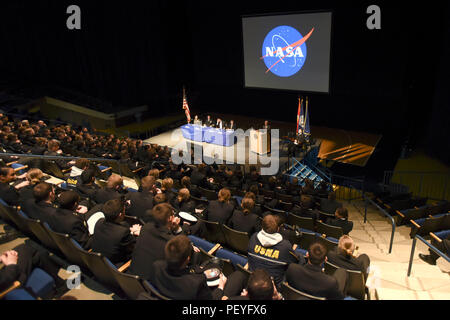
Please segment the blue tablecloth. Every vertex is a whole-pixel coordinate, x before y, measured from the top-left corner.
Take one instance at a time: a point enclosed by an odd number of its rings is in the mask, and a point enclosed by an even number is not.
[[[187,124],[181,127],[183,137],[193,141],[210,143],[212,144],[226,146],[230,146],[234,145],[234,130],[230,130],[220,129],[208,127],[203,127],[196,125]]]

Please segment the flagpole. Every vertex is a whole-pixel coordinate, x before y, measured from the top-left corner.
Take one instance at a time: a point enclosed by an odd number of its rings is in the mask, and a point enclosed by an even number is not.
[[[308,95],[306,98],[306,107],[305,116],[304,123],[304,127],[303,131],[307,130],[306,129],[306,123],[308,115]]]
[[[297,126],[295,136],[299,135],[298,134],[299,123],[300,119],[300,115],[301,103],[302,103],[301,101],[302,97],[300,96],[298,97],[299,103],[297,117]]]

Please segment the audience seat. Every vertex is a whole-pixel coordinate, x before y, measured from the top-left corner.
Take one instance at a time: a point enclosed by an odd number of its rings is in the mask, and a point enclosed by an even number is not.
[[[248,233],[235,230],[225,225],[222,225],[222,229],[226,240],[226,246],[229,248],[242,254],[247,254],[249,241],[250,239]]]
[[[323,301],[327,299],[323,297],[321,297],[313,296],[296,289],[290,286],[287,282],[283,282],[281,285],[281,292],[280,292],[286,300],[318,300]]]
[[[320,221],[316,221],[316,231],[320,234],[324,234],[328,237],[332,237],[333,238],[338,239],[343,235],[343,231],[342,228],[334,226],[329,225],[324,223]]]
[[[215,256],[223,259],[227,259],[231,261],[231,263],[235,266],[239,264],[244,266],[246,265],[248,260],[247,257],[237,254],[225,249],[221,248],[222,249],[219,249],[215,255]]]

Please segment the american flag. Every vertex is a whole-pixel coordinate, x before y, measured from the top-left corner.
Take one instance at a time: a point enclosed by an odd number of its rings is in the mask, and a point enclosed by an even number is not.
[[[188,123],[190,123],[191,119],[190,112],[188,104],[186,97],[185,90],[184,86],[183,88],[183,107],[182,107],[185,111],[185,112],[187,119]]]

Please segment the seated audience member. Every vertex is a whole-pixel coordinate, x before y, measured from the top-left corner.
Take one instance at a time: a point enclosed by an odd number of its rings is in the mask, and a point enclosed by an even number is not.
[[[247,278],[242,272],[232,274],[228,277],[222,300],[272,300],[282,300],[282,296],[278,291],[274,282],[268,272],[262,269],[256,269],[248,278],[248,283],[244,283]],[[241,287],[237,287],[236,283],[241,283]],[[229,285],[233,282],[233,286]]]
[[[269,176],[268,182],[263,184],[263,188],[264,190],[273,191],[277,191],[279,190],[276,177],[272,176],[270,178]]]
[[[205,216],[206,220],[213,222],[218,222],[222,224],[226,224],[232,214],[234,209],[234,205],[230,202],[231,196],[230,190],[224,188],[219,191],[218,196],[218,200],[214,200],[209,202]]]
[[[336,201],[336,196],[335,192],[330,192],[327,199],[320,198],[320,210],[326,213],[334,214],[338,208],[342,207],[342,205],[340,202]]]
[[[97,222],[95,226],[91,247],[93,251],[101,253],[115,264],[120,265],[128,261],[131,257],[136,240],[133,234],[139,234],[139,226],[136,225],[131,228],[127,228],[120,223],[123,222],[125,214],[125,202],[121,199],[114,199],[106,202],[103,206],[102,211],[105,217]]]
[[[18,206],[19,204],[20,195],[18,191],[19,190],[29,185],[29,180],[25,181],[19,184],[14,187],[9,184],[16,180],[16,174],[13,168],[7,167],[2,167],[0,170],[0,198],[4,200],[8,205],[13,206]]]
[[[327,198],[329,195],[329,190],[332,189],[330,185],[325,181],[321,181],[317,187],[316,189],[317,195],[318,197],[323,198]],[[334,212],[333,210],[332,214]],[[333,192],[332,190],[331,192]]]
[[[243,198],[241,202],[241,210],[234,210],[233,214],[231,218],[228,223],[229,227],[237,231],[246,232],[250,235],[252,235],[256,232],[260,231],[261,225],[259,216],[253,213],[252,212],[254,208],[254,203],[253,199],[249,198]]]
[[[208,185],[206,173],[206,165],[202,163],[197,166],[193,171],[190,176],[191,184],[196,185],[196,186],[208,189]]]
[[[23,203],[25,200],[34,198],[33,197],[33,189],[38,183],[43,182],[44,182],[44,177],[45,177],[43,173],[40,169],[34,168],[27,171],[26,175],[26,179],[29,183],[30,184],[20,189],[19,194],[20,194],[20,198],[19,203]]]
[[[439,242],[433,238],[431,242],[437,249],[448,256],[450,256],[450,236],[449,234],[445,240],[444,238],[442,242]],[[429,249],[429,255],[427,255],[419,253],[419,258],[425,262],[431,265],[436,265],[436,261],[441,257],[433,251],[434,250]]]
[[[219,286],[213,291],[208,287],[206,275],[202,272],[194,274],[188,266],[193,251],[193,247],[188,237],[184,235],[179,235],[168,241],[164,249],[164,260],[160,260],[153,263],[153,268],[154,272],[150,274],[150,281],[157,289],[163,295],[175,300],[218,300],[222,298],[224,288],[226,281],[226,277],[221,275],[219,279]]]
[[[144,164],[139,162],[140,161],[133,161],[132,157],[130,157],[130,155],[127,149],[121,150],[119,163],[123,165],[127,166],[130,171],[135,172],[140,175],[142,171],[147,172],[143,170],[147,169]]]
[[[191,195],[197,198],[201,198],[202,196],[201,192],[198,190],[197,186],[195,186],[191,184],[191,180],[189,176],[184,176],[181,180],[181,185],[183,188],[187,188],[190,192]]]
[[[160,170],[155,168],[156,169],[151,169],[148,174],[148,176],[153,176],[155,178],[155,182],[156,188],[161,188],[162,186],[162,180],[160,178]]]
[[[340,268],[336,270],[333,276],[325,274],[323,271],[322,266],[327,260],[327,250],[321,243],[315,242],[310,247],[306,256],[308,261],[306,265],[290,264],[286,273],[286,280],[290,286],[298,290],[314,296],[325,298],[331,300],[336,300],[345,299],[344,290],[347,279],[347,273],[344,269]]]
[[[354,255],[356,247],[352,238],[347,235],[343,235],[339,240],[338,247],[333,250],[328,252],[327,257],[329,262],[339,267],[349,270],[360,271],[364,274],[366,279],[368,274],[368,269],[370,265],[370,258],[365,254],[361,254],[358,256]]]
[[[36,142],[34,146],[32,146],[31,150],[31,154],[36,155],[44,155],[44,153],[47,149],[46,144],[47,146],[47,141],[45,138],[41,137],[37,137],[36,140]]]
[[[315,196],[317,193],[314,186],[314,182],[313,181],[309,179],[305,179],[304,182],[305,184],[303,188],[302,189],[302,194],[310,195],[311,196]]]
[[[120,176],[116,174],[112,174],[108,179],[105,188],[102,188],[96,191],[94,195],[94,201],[97,203],[104,203],[112,199],[116,199],[121,197],[121,193],[123,193],[123,178]]]
[[[181,180],[183,177],[183,169],[181,165],[177,165],[172,162],[172,160],[169,160],[169,168],[166,175],[166,178],[171,178],[175,180]]]
[[[155,206],[162,203],[167,203],[167,200],[165,194],[161,193],[157,193],[154,197],[153,200],[154,207]]]
[[[256,216],[262,217],[262,212],[261,205],[256,205],[257,203],[257,198],[255,194],[253,192],[249,191],[244,195],[243,199],[245,198],[249,198],[253,200],[254,204],[253,208],[251,212],[254,214],[258,215]]]
[[[65,156],[60,148],[60,143],[57,139],[53,139],[48,141],[48,150],[44,152],[44,155],[51,156]],[[54,160],[54,162],[58,165],[61,170],[65,169],[69,169],[71,166],[75,164],[75,161],[69,161],[61,159]]]
[[[22,244],[12,250],[6,251],[0,257],[0,261],[6,266],[0,270],[0,291],[5,290],[12,285],[15,281],[19,281],[23,286],[32,272],[36,268],[40,268],[49,274],[55,281],[56,288],[61,287],[66,285],[66,281],[62,279],[58,276],[59,267],[50,258],[47,252],[39,252],[31,246],[26,244]]]
[[[151,211],[152,219],[142,227],[133,252],[131,265],[129,269],[129,273],[138,275],[144,279],[150,279],[150,276],[153,272],[153,262],[164,259],[164,248],[167,242],[176,235],[182,232],[180,225],[180,219],[175,217],[171,206],[166,203],[155,205]]]
[[[255,204],[264,205],[265,202],[264,197],[264,196],[259,193],[259,189],[257,185],[253,185],[249,187],[249,192],[252,192],[255,196]]]
[[[264,269],[273,277],[276,285],[279,286],[284,279],[284,275],[287,268],[290,263],[298,263],[303,264],[304,260],[302,256],[297,255],[293,250],[292,244],[287,240],[283,238],[279,231],[280,228],[276,217],[272,215],[266,215],[263,220],[261,231],[251,236],[248,248],[248,260],[249,270]]]
[[[83,172],[89,168],[90,164],[89,160],[85,159],[78,159],[77,161],[76,159],[74,166],[71,167],[70,177],[66,180],[68,187],[75,188],[80,184],[81,184],[81,176]]]
[[[341,207],[336,210],[335,214],[335,218],[329,218],[326,220],[326,224],[333,226],[340,227],[342,228],[344,234],[347,235],[350,233],[353,228],[353,223],[352,221],[348,221],[348,210],[345,208]]]
[[[292,178],[292,182],[288,183],[287,186],[287,194],[292,195],[295,199],[295,197],[299,197],[302,188],[299,184],[299,182],[297,177],[293,177],[295,178]],[[297,202],[294,200],[293,198],[293,202]]]
[[[170,203],[172,202],[172,198],[173,200],[176,196],[176,194],[172,191],[173,185],[173,179],[169,178],[167,178],[163,180],[161,190],[166,196],[167,202]]]
[[[190,193],[188,189],[186,188],[182,188],[184,189],[180,189],[178,195],[174,197],[171,203],[174,208],[178,211],[186,212],[191,213],[195,213],[195,202],[190,199]]]
[[[80,177],[80,179],[81,183],[77,185],[77,189],[79,193],[83,196],[90,198],[94,198],[96,192],[101,188],[95,182],[95,175],[96,173],[94,169],[90,168],[85,170],[84,170]]]
[[[90,249],[91,239],[87,225],[84,219],[77,214],[81,214],[88,212],[86,207],[79,206],[80,196],[74,191],[67,191],[61,193],[58,198],[59,207],[51,217],[48,223],[52,230],[59,233],[67,234],[81,245],[85,249]]]
[[[141,181],[141,187],[139,192],[129,192],[127,195],[127,199],[130,200],[130,204],[127,210],[127,215],[136,217],[141,218],[145,222],[150,218],[147,214],[147,210],[152,210],[154,203],[154,198],[153,193],[155,180],[153,176],[145,176]]]
[[[33,192],[34,200],[30,199],[24,202],[22,209],[30,218],[41,220],[43,222],[49,222],[56,211],[57,206],[53,203],[56,197],[53,185],[45,182],[41,182],[34,187]]]

